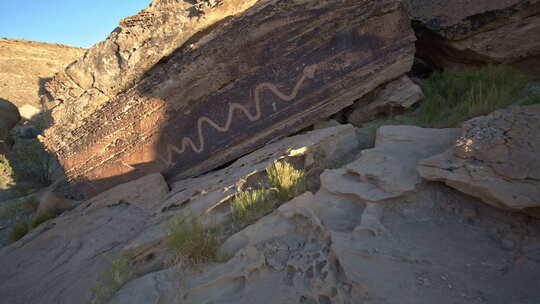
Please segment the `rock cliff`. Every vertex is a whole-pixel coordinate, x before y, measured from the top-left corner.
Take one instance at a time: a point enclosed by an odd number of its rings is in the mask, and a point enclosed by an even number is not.
[[[188,2],[156,1],[135,16],[124,19],[107,40],[94,46],[79,60],[57,75],[47,86],[51,97],[49,103],[56,124],[46,132],[45,146],[57,155],[65,170],[68,179],[80,193],[89,195],[152,172],[163,172],[168,178],[189,176],[201,173],[239,157],[274,139],[290,134],[338,111],[375,88],[408,72],[412,64],[415,38],[407,14],[400,1],[391,0],[377,1],[254,1],[229,0]]]

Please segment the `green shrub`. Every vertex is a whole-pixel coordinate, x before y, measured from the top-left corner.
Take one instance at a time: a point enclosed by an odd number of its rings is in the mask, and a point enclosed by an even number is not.
[[[295,169],[292,165],[286,162],[280,162],[276,161],[269,167],[266,170],[267,175],[271,183],[277,192],[277,195],[280,201],[285,202],[301,194],[306,191],[306,183],[305,174],[303,171]]]
[[[13,173],[17,181],[22,180],[31,180],[47,186],[50,182],[50,178],[49,171],[52,164],[49,154],[37,139],[19,139],[15,144],[10,155],[11,165],[13,169]]]
[[[184,262],[186,266],[191,267],[208,262],[219,261],[218,252],[220,244],[218,236],[218,230],[206,228],[202,225],[196,217],[191,217],[177,216],[167,222],[168,231],[167,242],[170,249]]]
[[[51,213],[48,213],[44,214],[34,217],[30,223],[30,228],[33,229],[37,227],[43,223],[48,221],[57,217],[57,214]]]
[[[262,189],[260,190],[252,190],[238,193],[231,204],[231,212],[234,220],[243,224],[248,224],[272,211],[277,202],[277,199],[274,191],[266,189]]]
[[[22,221],[13,225],[12,230],[10,235],[10,239],[14,242],[20,239],[26,235],[29,231],[30,230],[27,222],[23,221]]]
[[[10,202],[3,204],[0,208],[0,220],[9,220],[21,215],[31,213],[38,209],[39,204],[39,200],[35,197],[31,197],[21,202],[18,200],[14,200]]]
[[[529,96],[523,93],[527,83],[527,76],[511,68],[504,66],[491,66],[482,68],[455,70],[447,70],[432,74],[425,82],[423,88],[425,95],[425,100],[414,114],[419,125],[427,127],[455,127],[459,123],[476,116],[488,114],[493,111],[507,106],[511,104],[523,104],[529,102]]]
[[[89,303],[90,304],[98,304],[105,303],[112,298],[117,291],[133,276],[129,268],[129,262],[127,258],[122,256],[122,257],[110,261],[110,265],[109,268],[101,272],[97,281],[96,287],[92,289],[93,296]]]

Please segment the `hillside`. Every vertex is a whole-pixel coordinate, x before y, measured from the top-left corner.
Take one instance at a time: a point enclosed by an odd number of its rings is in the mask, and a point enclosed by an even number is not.
[[[35,106],[39,106],[40,94],[40,85],[45,80],[52,77],[70,63],[76,60],[84,54],[85,49],[73,47],[57,44],[53,44],[15,39],[10,39],[2,38],[0,41],[0,98],[8,100],[15,104],[19,107],[25,104],[30,104]]]

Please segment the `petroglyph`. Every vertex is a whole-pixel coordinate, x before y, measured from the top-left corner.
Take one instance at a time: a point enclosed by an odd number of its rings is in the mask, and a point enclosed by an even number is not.
[[[302,86],[307,79],[313,79],[318,66],[316,64],[307,66],[304,68],[302,76],[297,82],[290,95],[285,95],[273,84],[269,82],[258,84],[254,91],[255,111],[253,115],[245,105],[238,103],[230,103],[226,123],[222,126],[206,116],[200,117],[197,122],[198,140],[198,145],[189,137],[184,137],[180,148],[172,144],[167,144],[166,158],[160,156],[160,160],[168,167],[175,165],[173,159],[175,155],[183,154],[187,149],[187,147],[191,147],[192,151],[198,154],[202,153],[205,148],[205,139],[203,129],[204,123],[223,133],[229,131],[231,125],[233,121],[235,110],[238,110],[246,116],[251,122],[259,120],[262,116],[260,94],[264,89],[268,89],[275,95],[284,101],[289,102],[296,98]],[[273,104],[274,111],[278,108]]]

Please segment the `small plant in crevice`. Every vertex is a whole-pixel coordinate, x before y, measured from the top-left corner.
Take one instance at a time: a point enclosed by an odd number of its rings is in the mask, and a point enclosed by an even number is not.
[[[173,218],[166,223],[168,229],[167,244],[175,256],[176,261],[181,263],[190,268],[209,262],[215,262],[220,261],[218,250],[221,243],[219,237],[219,229],[206,227],[194,216],[187,217],[178,215]]]
[[[278,197],[282,202],[287,201],[305,192],[307,188],[306,181],[305,172],[294,168],[292,165],[287,162],[280,162],[276,161],[270,166],[266,170],[267,175],[273,187],[276,191]]]
[[[251,190],[238,193],[234,198],[231,204],[231,213],[234,220],[243,224],[248,224],[272,211],[278,202],[275,191],[268,189],[258,189],[256,190]]]
[[[307,183],[304,171],[296,169],[287,162],[280,162],[276,161],[266,169],[267,177],[272,187],[269,189],[257,189],[240,192],[236,194],[231,204],[231,214],[234,221],[243,225],[251,224],[260,218],[271,212],[277,207],[286,202],[301,194],[307,190]]]
[[[57,217],[59,215],[58,214],[53,212],[49,212],[44,214],[38,215],[33,218],[30,223],[30,228],[33,229],[46,222]]]
[[[92,289],[93,295],[92,299],[86,304],[100,304],[105,303],[112,298],[117,291],[129,280],[131,279],[133,275],[129,268],[129,261],[126,257],[122,256],[116,259],[110,261],[110,267],[101,272],[97,281],[96,286]]]

